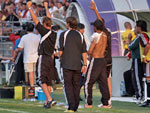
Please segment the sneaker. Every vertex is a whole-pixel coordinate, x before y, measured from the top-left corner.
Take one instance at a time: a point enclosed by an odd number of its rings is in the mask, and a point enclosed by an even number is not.
[[[144,102],[143,103],[138,106],[140,107],[150,107],[150,103],[146,101]]]
[[[100,108],[111,109],[112,107],[112,105],[105,105],[101,104],[97,106]]]
[[[100,108],[104,105],[102,104],[98,105],[98,107]]]
[[[135,100],[136,105],[137,104],[141,104],[143,101],[141,97],[139,97],[139,98]]]
[[[85,104],[85,108],[92,108],[92,105]]]
[[[55,106],[57,103],[55,100],[52,100],[52,106]]]
[[[35,88],[32,87],[28,89],[28,95],[30,96],[34,96],[35,94]]]
[[[51,108],[52,104],[52,101],[48,101],[46,105],[45,103],[43,107],[47,109],[50,108]]]
[[[71,110],[65,110],[67,111],[63,111],[65,112],[72,113],[76,111]]]

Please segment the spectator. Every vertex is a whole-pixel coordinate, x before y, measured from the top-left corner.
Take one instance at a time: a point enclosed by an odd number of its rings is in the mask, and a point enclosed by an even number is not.
[[[2,10],[5,9],[6,5],[10,4],[9,5],[11,4],[11,0],[3,0],[2,6]]]
[[[0,11],[0,22],[4,21],[6,18],[6,16],[4,15],[2,11]]]
[[[13,12],[15,11],[11,9],[11,6],[10,9],[8,11],[9,15],[8,16],[5,20],[5,21],[14,22],[16,23],[11,23],[15,26],[20,26],[19,19],[15,12]],[[13,5],[12,4],[12,6],[13,6]],[[17,24],[17,22],[18,22],[18,23]]]
[[[18,46],[18,50],[17,48],[16,52],[21,51],[24,49],[24,67],[25,71],[28,75],[29,76],[30,84],[29,95],[34,95],[34,77],[36,66],[36,64],[38,56],[38,52],[37,52],[40,39],[40,37],[33,33],[34,27],[35,26],[31,23],[29,23],[28,26],[27,30],[28,34],[24,35],[21,40]],[[16,58],[16,55],[13,57]]]
[[[14,56],[14,49],[16,41],[16,40],[20,38],[20,33],[18,32],[16,34],[12,33],[9,37],[9,40],[12,41],[13,45],[12,56]]]
[[[0,0],[0,10],[2,10],[2,8],[3,0]]]
[[[17,15],[20,19],[21,15],[22,9],[22,4],[23,3],[19,2],[17,4],[16,2],[16,7],[17,5],[16,10]]]
[[[25,74],[24,69],[23,56],[23,51],[21,51],[20,54],[21,55],[17,57],[19,57],[18,60],[17,64],[15,66],[15,85],[19,85],[23,83],[24,81],[25,83]],[[14,56],[16,53],[16,51],[21,40],[21,38],[20,38],[18,39],[17,39],[15,44],[14,51]],[[24,36],[22,34],[22,32],[26,32],[25,31],[21,31],[20,33],[20,37]]]
[[[58,11],[58,9],[55,5],[53,1],[51,2],[50,3],[50,7],[49,12],[50,12],[52,17],[54,17],[54,16]]]
[[[22,5],[21,9],[22,7],[21,11],[22,9],[21,14],[21,18],[26,18],[27,16],[28,10],[26,6],[26,3],[22,3]]]
[[[41,5],[37,5],[37,12],[36,13],[37,17],[42,17],[46,15],[43,13],[43,6]]]
[[[33,3],[32,6],[33,11],[36,15],[37,7],[36,3]],[[31,18],[30,12],[28,11],[26,16],[27,18]]]
[[[14,13],[17,14],[17,10],[16,5],[13,1],[10,5],[10,10],[13,10]]]
[[[5,6],[3,10],[5,16],[7,17],[9,14],[9,12],[8,12],[10,8],[10,4],[5,4]]]
[[[64,13],[64,8],[62,4],[62,2],[57,2],[58,12],[58,14],[60,19],[64,19],[64,15],[63,17]]]
[[[131,32],[132,38],[133,41],[136,37],[136,36],[132,30],[132,26],[130,22],[125,22],[124,25],[126,30],[125,31],[122,35],[123,46],[124,50],[124,55],[125,57],[128,52],[128,43],[129,45],[128,40],[128,36]]]

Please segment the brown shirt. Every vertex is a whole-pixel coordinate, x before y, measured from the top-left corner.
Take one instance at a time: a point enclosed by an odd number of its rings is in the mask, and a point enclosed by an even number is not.
[[[107,44],[107,37],[105,33],[103,32],[99,33],[95,33],[92,35],[93,41],[92,42],[89,50],[88,53],[89,54],[94,58],[104,58]]]

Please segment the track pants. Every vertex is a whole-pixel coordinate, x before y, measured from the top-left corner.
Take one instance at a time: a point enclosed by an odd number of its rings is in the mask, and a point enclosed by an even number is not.
[[[143,90],[142,79],[144,75],[143,68],[143,64],[142,64],[140,59],[133,59],[132,64],[132,81],[135,92],[136,97],[138,100],[138,98],[143,96]]]
[[[108,105],[108,102],[110,98],[110,95],[108,86],[107,77],[106,68],[106,64],[105,59],[101,58],[92,58],[92,59],[88,68],[87,77],[86,83],[85,84],[85,88],[86,102],[88,105],[92,105],[92,89],[95,82],[97,81],[99,85],[99,89],[100,89],[102,95],[102,99],[101,100],[103,105]]]
[[[72,110],[77,111],[79,105],[80,99],[80,86],[81,74],[81,70],[75,70],[63,69],[64,84],[65,90],[66,95],[68,103],[68,110]]]
[[[24,68],[23,57],[23,53],[21,53],[20,57],[17,64],[16,63],[15,77],[15,83],[18,84],[22,81],[25,81],[25,73]]]

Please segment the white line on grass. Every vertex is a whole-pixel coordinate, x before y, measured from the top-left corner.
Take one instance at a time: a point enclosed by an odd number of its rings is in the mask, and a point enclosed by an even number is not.
[[[26,112],[17,110],[10,109],[0,108],[0,111],[5,111],[17,113],[28,113],[30,112]]]

